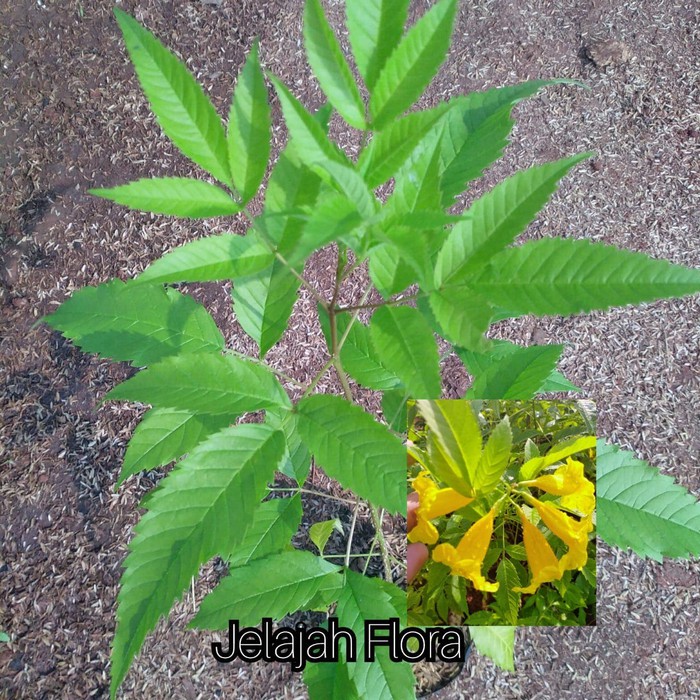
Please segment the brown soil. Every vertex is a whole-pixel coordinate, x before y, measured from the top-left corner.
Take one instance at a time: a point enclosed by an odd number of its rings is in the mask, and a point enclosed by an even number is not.
[[[83,356],[37,320],[81,286],[134,275],[169,248],[209,232],[244,229],[239,219],[187,223],[128,211],[86,194],[86,189],[155,174],[197,174],[160,133],[135,80],[107,0],[0,0],[0,170],[3,176],[0,209],[0,624],[12,642],[0,645],[0,695],[9,698],[104,698],[107,693],[117,585],[139,498],[159,476],[155,473],[133,478],[115,494],[113,489],[126,442],[141,412],[133,407],[96,402],[132,370]],[[539,77],[565,76],[585,80],[591,90],[557,86],[517,109],[519,121],[505,160],[490,172],[478,192],[520,167],[592,148],[598,155],[571,175],[527,235],[586,237],[700,267],[698,187],[700,50],[700,5],[652,0],[541,3],[537,1],[488,0],[462,4],[451,57],[423,101],[426,105],[453,94]],[[700,611],[697,562],[652,563],[600,546],[598,627],[594,629],[526,629],[518,632],[516,673],[501,672],[485,659],[472,656],[460,677],[436,697],[531,698],[699,697],[700,688],[695,639]],[[570,319],[524,319],[498,327],[498,334],[522,342],[567,342],[563,371],[598,403],[601,431],[700,493],[698,419],[700,302],[697,297]],[[254,37],[259,35],[265,66],[282,77],[309,107],[322,103],[301,51],[301,2],[126,0],[120,4],[185,57],[224,115],[233,82]],[[119,693],[122,698],[304,698],[301,681],[281,665],[218,665],[209,654],[210,636],[184,630],[193,608],[220,573],[210,564],[191,592],[149,639]],[[301,380],[323,363],[311,300],[302,294],[290,330],[269,357]],[[201,284],[191,290],[216,315],[231,346],[245,352],[252,347],[234,320],[225,288]],[[319,290],[329,288],[333,257],[324,251],[306,269]],[[452,357],[445,362],[445,396],[459,397],[468,380]],[[344,145],[358,142],[335,122],[334,134]],[[336,27],[343,26],[339,2],[328,3]],[[378,405],[368,391],[361,396],[370,410]]]

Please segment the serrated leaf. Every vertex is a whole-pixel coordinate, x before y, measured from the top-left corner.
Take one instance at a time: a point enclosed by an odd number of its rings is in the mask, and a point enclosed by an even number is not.
[[[372,92],[377,79],[386,61],[400,41],[407,16],[409,0],[353,0],[346,3],[347,23],[351,47],[358,68],[369,91]]]
[[[300,495],[289,498],[277,498],[261,503],[256,510],[242,540],[231,551],[221,551],[220,555],[226,558],[230,567],[244,566],[255,559],[259,559],[281,551],[290,545],[290,541],[298,528],[302,517],[302,507]]]
[[[286,449],[284,458],[281,463],[279,469],[285,475],[296,480],[299,485],[303,485],[310,470],[310,454],[300,437],[298,430],[298,414],[288,411],[278,411],[273,409],[266,412],[266,422],[284,433],[286,441]]]
[[[598,439],[597,447],[597,526],[600,537],[609,544],[624,549],[631,548],[637,555],[662,561],[664,556],[671,558],[686,558],[700,554],[700,502],[682,486],[630,452]]]
[[[337,595],[343,586],[338,567],[306,551],[295,550],[272,554],[264,558],[252,560],[246,565],[233,569],[202,602],[199,611],[189,626],[201,629],[228,629],[228,619],[237,618],[241,626],[258,625],[263,617],[280,619],[291,612],[307,609],[308,605],[321,591]]]
[[[405,449],[400,441],[362,409],[337,396],[316,394],[301,400],[297,405],[299,419],[298,428],[303,440],[320,466],[343,486],[354,491],[361,497],[392,512],[405,513],[406,505],[405,470]]]
[[[515,637],[515,628],[500,626],[469,626],[469,633],[479,653],[489,658],[499,667],[508,671],[515,671],[513,653]]]
[[[485,445],[477,468],[475,472],[473,485],[476,492],[482,494],[488,494],[499,482],[509,463],[512,446],[512,434],[507,414],[493,430]]]
[[[309,529],[309,537],[319,550],[319,554],[323,555],[325,547],[333,531],[337,531],[343,534],[343,527],[341,522],[337,517],[329,520],[314,523]]]
[[[541,470],[577,453],[595,448],[596,444],[595,436],[584,436],[571,438],[555,444],[549,449],[546,455],[530,459],[524,463],[519,471],[518,478],[519,481],[534,479]]]
[[[338,660],[337,662],[325,662],[309,663],[304,670],[303,678],[308,690],[310,700],[361,700],[355,687],[348,677],[348,664]]]
[[[188,586],[192,577],[197,575],[200,565],[223,549],[231,549],[241,540],[283,452],[283,436],[264,425],[245,424],[225,429],[204,441],[164,479],[148,500],[149,510],[138,523],[124,567],[118,599],[117,626],[111,658],[112,666],[111,695],[115,693],[146,636]]]
[[[270,136],[271,120],[266,87],[258,56],[258,44],[256,40],[248,56],[235,88],[229,115],[227,140],[230,165],[234,186],[241,196],[243,204],[249,201],[256,193],[264,177],[270,152]]]
[[[174,249],[153,263],[136,278],[136,282],[163,283],[216,281],[231,279],[252,274],[272,265],[274,254],[256,236],[249,234],[244,236],[225,234],[210,236],[196,240]]]
[[[429,298],[430,306],[445,338],[451,342],[461,347],[471,349],[479,349],[485,347],[485,340],[484,336],[490,325],[493,314],[493,309],[487,302],[474,291],[468,288],[460,288],[445,292],[437,290],[430,293]]]
[[[402,434],[407,431],[407,398],[403,389],[395,389],[383,391],[381,406],[384,419],[389,427],[396,432]]]
[[[233,186],[227,155],[226,139],[222,123],[211,102],[195,79],[180,61],[148,31],[129,15],[115,7],[114,12],[140,83],[164,132],[185,155],[210,173],[222,183]]]
[[[329,140],[323,128],[280,80],[272,75],[268,75],[278,94],[288,131],[295,144],[296,152],[305,163],[322,163],[328,160],[345,165],[349,162],[343,152]]]
[[[359,173],[354,168],[331,161],[326,161],[313,166],[314,171],[331,186],[355,204],[358,211],[363,217],[371,218],[379,211],[379,204]]]
[[[475,202],[468,211],[469,217],[453,228],[438,255],[435,270],[435,284],[439,287],[458,284],[483,267],[493,256],[515,240],[525,229],[556,189],[558,181],[576,164],[591,154],[579,155],[521,171],[505,180]]]
[[[554,370],[563,350],[563,345],[527,346],[504,357],[500,361],[489,366],[485,372],[477,376],[464,398],[472,399],[517,399],[524,400],[532,398]]]
[[[267,408],[291,406],[288,396],[273,373],[261,365],[236,357],[199,353],[168,358],[140,372],[111,390],[103,400],[126,400],[152,404],[157,407],[165,407],[214,414],[226,414],[231,416]]]
[[[383,365],[398,377],[406,388],[406,392],[414,397],[429,398],[439,397],[441,393],[441,382],[438,349],[430,327],[421,314],[414,308],[405,306],[399,307],[385,306],[375,310],[370,323],[370,336],[377,355]]]
[[[411,113],[389,124],[381,131],[375,134],[369,144],[360,155],[357,166],[368,186],[374,189],[392,177],[439,120],[445,115],[449,108],[446,102],[435,108]]]
[[[171,289],[166,290],[159,286],[142,286],[114,280],[96,287],[86,287],[76,292],[53,313],[44,319],[47,323],[84,350],[120,361],[130,361],[136,366],[147,365],[173,355],[216,351],[223,348],[224,340],[214,321],[205,309],[191,298]]]
[[[155,408],[148,411],[136,428],[129,442],[124,458],[122,469],[116,486],[120,485],[127,477],[138,472],[163,466],[185,454],[208,437],[229,425],[232,419],[226,414],[212,415],[194,413],[188,410],[165,408]]]
[[[241,211],[241,207],[222,189],[206,182],[190,178],[174,177],[161,177],[159,178],[146,178],[110,188],[90,189],[89,193],[136,210],[186,218],[202,218],[233,215]]]
[[[322,89],[329,101],[347,123],[358,129],[365,129],[364,105],[351,71],[335,35],[326,18],[320,0],[306,0],[304,15],[304,42],[309,63]]]
[[[513,625],[517,624],[519,610],[521,598],[520,594],[512,590],[521,585],[517,572],[512,562],[508,559],[504,557],[500,562],[497,571],[496,580],[500,584],[498,589],[494,595],[502,615],[507,623]]]
[[[395,586],[379,579],[363,576],[348,569],[345,573],[346,583],[339,597],[336,614],[340,625],[352,629],[357,639],[357,660],[347,666],[349,676],[356,687],[360,697],[376,700],[407,700],[415,697],[413,671],[408,663],[391,661],[386,646],[376,650],[375,661],[371,663],[364,661],[365,647],[366,642],[364,625],[366,620],[384,620],[399,617],[405,622],[406,611],[405,592],[397,589],[397,593],[390,592]],[[341,647],[341,654],[344,659],[344,647]]]
[[[378,78],[370,100],[370,109],[373,129],[379,131],[396,117],[408,109],[421,95],[436,73],[446,56],[449,46],[457,4],[456,0],[441,0],[429,10],[408,31],[386,62]]]
[[[416,271],[409,263],[404,260],[394,244],[381,244],[371,250],[369,254],[369,274],[374,285],[385,299],[404,290],[416,280]]]
[[[562,315],[691,294],[700,291],[700,270],[672,264],[664,260],[654,259],[642,254],[584,240],[542,239],[503,251],[490,260],[484,269],[470,278],[468,284],[476,289],[491,302],[506,308],[513,314]]]
[[[279,341],[285,330],[295,302],[301,282],[279,260],[275,260],[271,267],[254,275],[238,279],[234,285],[232,296],[235,314],[242,328],[259,345],[261,358],[265,356],[269,349]]]

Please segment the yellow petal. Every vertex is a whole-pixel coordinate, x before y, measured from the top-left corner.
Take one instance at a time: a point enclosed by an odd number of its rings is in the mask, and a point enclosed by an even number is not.
[[[563,572],[560,568],[560,564],[554,552],[541,531],[526,518],[522,510],[518,509],[523,528],[523,538],[529,566],[532,574],[530,585],[526,587],[515,587],[513,591],[533,594],[541,584],[562,578]]]
[[[409,542],[422,542],[426,544],[433,544],[438,541],[439,533],[435,526],[428,520],[419,516],[417,510],[417,524],[408,534],[408,538]]]
[[[560,502],[563,507],[579,512],[584,515],[590,515],[595,508],[594,484],[585,477],[583,463],[569,458],[566,463],[557,469],[553,474],[541,476],[536,479],[523,483],[523,485],[534,486],[553,495],[558,495],[563,497]]]
[[[543,521],[551,531],[567,545],[569,549],[560,561],[560,567],[562,571],[570,569],[582,569],[587,560],[588,534],[593,528],[591,515],[586,517],[579,521],[557,509],[552,503],[545,503],[532,499],[534,505]]]

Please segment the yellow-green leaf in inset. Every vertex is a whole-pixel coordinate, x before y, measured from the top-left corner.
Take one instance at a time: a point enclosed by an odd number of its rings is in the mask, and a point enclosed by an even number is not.
[[[243,424],[222,430],[198,445],[159,485],[148,499],[148,511],[138,523],[124,567],[118,599],[117,627],[112,650],[111,693],[113,697],[146,636],[188,587],[201,565],[223,550],[230,550],[242,540],[284,450],[283,435],[264,425]]]
[[[164,132],[185,155],[210,173],[222,183],[233,186],[228,160],[225,132],[218,114],[201,87],[181,62],[148,31],[129,15],[115,7],[114,12],[140,83]]]
[[[568,457],[584,451],[596,448],[596,440],[595,436],[585,436],[583,437],[575,437],[556,444],[550,448],[546,455],[539,457],[535,457],[526,461],[519,471],[518,477],[519,481],[529,480],[535,478],[540,471],[548,466],[552,465]]]
[[[488,494],[499,482],[509,463],[512,445],[512,434],[507,414],[496,426],[489,437],[484,448],[474,476],[474,488],[477,494]]]
[[[298,428],[303,440],[320,466],[344,487],[352,490],[375,505],[385,508],[392,512],[405,513],[406,507],[406,453],[401,441],[389,432],[385,426],[377,422],[361,408],[337,396],[317,394],[301,400],[297,405],[299,419]]]
[[[515,628],[502,626],[469,626],[469,632],[478,652],[489,658],[499,667],[508,671],[514,671],[513,651],[515,638]]]

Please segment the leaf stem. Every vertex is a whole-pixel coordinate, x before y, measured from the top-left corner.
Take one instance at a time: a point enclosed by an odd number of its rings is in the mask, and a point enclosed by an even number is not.
[[[341,313],[353,311],[359,311],[365,309],[373,309],[385,306],[398,304],[406,301],[410,301],[418,298],[419,294],[415,294],[391,300],[385,300],[380,302],[365,304],[363,303],[358,305],[341,307],[334,309],[336,313]]]
[[[382,522],[384,514],[384,509],[380,512],[374,507],[370,505],[372,520],[375,528],[376,538],[379,544],[381,554],[384,567],[384,577],[387,582],[393,582],[391,566],[389,559],[389,555],[382,527]]]
[[[358,498],[355,503],[355,505],[351,522],[350,529],[348,536],[344,563],[346,568],[349,567],[349,562],[351,555],[352,543],[357,519],[360,505],[360,499]]]
[[[282,487],[268,487],[268,491],[273,492],[289,492],[291,491],[300,493],[304,493],[342,502],[350,504],[355,504],[354,500],[339,497],[313,490],[300,487],[290,487],[286,488]]]

